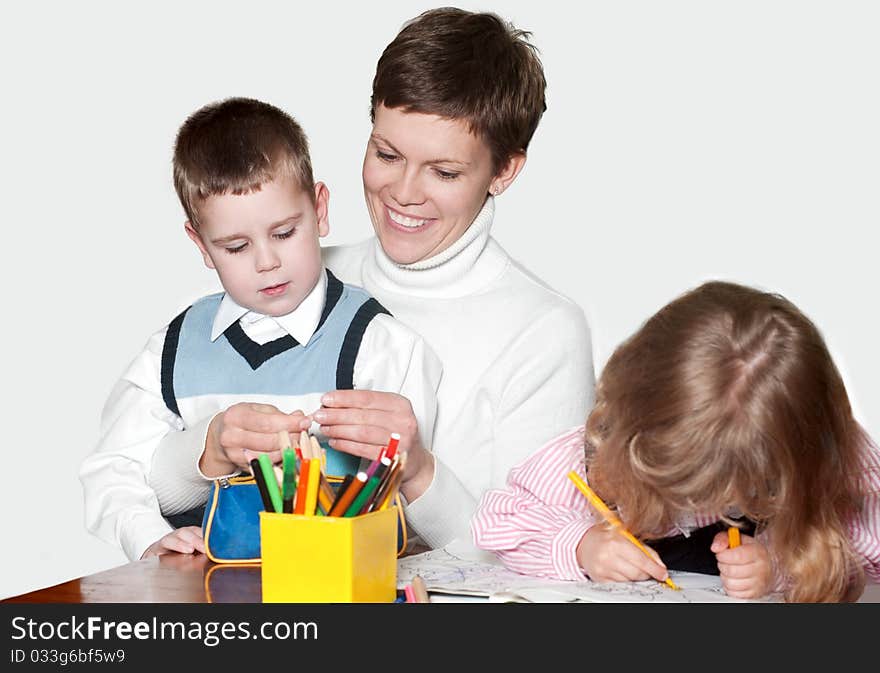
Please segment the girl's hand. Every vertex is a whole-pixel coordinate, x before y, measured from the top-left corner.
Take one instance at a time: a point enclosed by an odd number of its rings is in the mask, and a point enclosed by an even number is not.
[[[201,553],[205,552],[202,530],[199,526],[188,526],[174,530],[155,542],[143,553],[142,558],[161,555],[170,552],[176,552],[190,554],[197,552]]]
[[[427,490],[433,478],[434,469],[433,456],[423,447],[419,434],[418,422],[408,399],[396,393],[363,390],[337,390],[325,394],[322,399],[322,407],[311,415],[320,425],[321,432],[329,439],[329,444],[333,449],[372,460],[377,458],[380,451],[389,441],[392,432],[400,435],[399,450],[408,454],[400,488],[406,498],[411,502]]]
[[[630,541],[614,529],[602,524],[598,524],[591,527],[585,534],[578,545],[576,553],[579,564],[593,581],[600,582],[612,581],[619,582],[645,580],[652,578],[664,582],[668,576],[667,569],[653,549],[648,548],[651,559]]]
[[[747,599],[759,598],[770,592],[773,576],[773,570],[770,555],[766,547],[753,537],[745,535],[741,535],[742,545],[731,549],[728,545],[728,535],[725,530],[716,534],[711,546],[711,551],[716,553],[722,584],[727,594],[733,597]]]

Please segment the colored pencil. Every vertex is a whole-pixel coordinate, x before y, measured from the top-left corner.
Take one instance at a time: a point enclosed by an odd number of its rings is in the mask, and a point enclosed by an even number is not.
[[[381,500],[376,500],[377,503],[374,507],[372,511],[381,511],[386,510],[397,496],[400,482],[402,478],[402,469],[398,469],[389,482]]]
[[[299,445],[302,451],[303,455],[305,459],[320,457],[313,454],[312,445],[307,432],[304,430],[300,432]]]
[[[346,474],[340,484],[336,488],[334,497],[330,509],[332,509],[340,499],[342,495],[348,487],[351,482],[354,478],[354,474]],[[328,515],[330,510],[327,510]]]
[[[253,458],[249,463],[263,503],[264,510],[268,512],[274,512],[274,507],[268,492],[261,467],[257,458]]]
[[[311,516],[315,515],[319,488],[319,482],[321,474],[320,464],[320,460],[316,458],[311,458],[309,462],[307,488],[305,503],[304,514]]]
[[[283,467],[282,474],[282,511],[285,513],[293,513],[293,501],[296,491],[296,459],[295,452],[288,446],[282,450],[282,461]]]
[[[357,496],[366,483],[367,479],[365,472],[362,471],[357,473],[354,479],[349,483],[344,492],[342,492],[333,505],[328,515],[331,516],[343,516],[352,502]]]
[[[740,530],[736,527],[729,527],[728,532],[729,548],[735,548],[741,545],[741,541]]]
[[[398,433],[391,433],[389,442],[387,446],[385,451],[385,455],[392,459],[393,459],[397,452],[400,436]]]
[[[576,472],[572,470],[567,475],[576,486],[584,495],[588,501],[599,513],[610,526],[614,528],[631,542],[638,548],[649,558],[654,560],[647,548],[623,526],[622,522]],[[664,583],[672,589],[678,590],[678,588],[668,576]]]
[[[294,505],[294,514],[305,514],[306,502],[308,491],[309,475],[311,466],[310,460],[306,459],[301,462],[299,481],[299,485],[296,492],[296,497]]]
[[[400,457],[398,456],[387,469],[385,469],[379,486],[372,501],[369,505],[367,511],[373,511],[378,510],[379,505],[388,491],[395,476],[400,469]]]
[[[309,439],[313,458],[319,458],[321,462],[321,471],[326,473],[326,453],[321,446],[317,439],[313,435],[309,435]]]
[[[263,476],[266,483],[266,489],[269,495],[273,509],[270,511],[278,512],[282,512],[283,508],[281,494],[271,461],[266,453],[261,453],[258,457],[259,466],[262,470]]]
[[[430,603],[430,600],[424,580],[419,575],[415,575],[412,580],[412,587],[417,603]]]
[[[362,488],[346,510],[343,516],[348,517],[352,517],[360,514],[370,496],[374,493],[379,484],[380,480],[378,476],[374,476],[369,478],[367,482]]]
[[[406,585],[404,589],[406,599],[405,602],[408,603],[416,603],[418,602],[415,595],[412,585]]]
[[[326,514],[329,512],[335,498],[335,493],[327,478],[323,472],[321,472],[319,480],[318,497],[318,505],[323,513]]]
[[[279,449],[283,450],[286,448],[292,448],[290,438],[288,432],[284,430],[280,430],[282,431],[278,431]]]
[[[381,478],[386,470],[391,466],[392,462],[387,456],[382,456],[371,462],[366,471],[369,478],[376,474]]]

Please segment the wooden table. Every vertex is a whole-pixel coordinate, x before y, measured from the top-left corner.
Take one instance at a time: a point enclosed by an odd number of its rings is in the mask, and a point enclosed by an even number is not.
[[[261,603],[261,579],[259,566],[216,565],[203,554],[189,555],[170,553],[132,562],[121,566],[49,587],[9,598],[2,602],[29,603],[141,603],[158,602],[181,603],[237,602]]]
[[[204,554],[190,555],[171,553],[137,561],[98,573],[6,599],[2,603],[261,603],[261,578],[259,565],[249,566],[213,563]],[[869,584],[858,602],[880,603],[880,584]]]

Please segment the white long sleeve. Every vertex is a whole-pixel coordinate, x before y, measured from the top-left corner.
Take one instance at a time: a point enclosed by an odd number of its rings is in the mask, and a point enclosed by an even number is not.
[[[166,332],[164,328],[152,336],[144,349],[130,365],[109,396],[103,411],[100,426],[100,438],[96,449],[83,462],[79,475],[84,491],[86,528],[105,541],[119,545],[130,559],[138,559],[151,544],[173,530],[160,513],[156,495],[146,480],[155,447],[166,434],[179,432],[182,427],[182,420],[167,409],[162,399],[160,378],[161,354]]]

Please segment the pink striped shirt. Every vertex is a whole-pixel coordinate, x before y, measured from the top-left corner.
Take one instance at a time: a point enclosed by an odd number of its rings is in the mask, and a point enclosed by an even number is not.
[[[494,551],[509,569],[525,574],[571,580],[583,580],[585,575],[576,558],[576,548],[584,534],[598,519],[584,497],[567,476],[572,469],[586,479],[584,460],[584,427],[578,426],[553,439],[530,457],[513,468],[508,476],[506,489],[486,491],[472,521],[472,531],[475,544],[482,549]],[[865,478],[868,493],[859,516],[850,522],[849,531],[853,549],[863,559],[867,576],[880,581],[880,450],[871,442],[864,456]],[[680,521],[670,535],[685,533],[718,521],[715,516],[695,515],[689,519]]]

